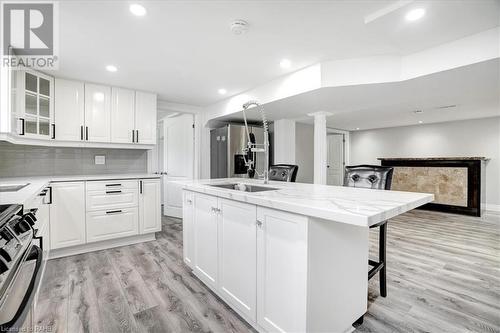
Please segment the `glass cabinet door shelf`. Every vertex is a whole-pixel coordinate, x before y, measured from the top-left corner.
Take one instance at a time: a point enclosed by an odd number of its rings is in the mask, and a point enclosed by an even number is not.
[[[53,99],[54,93],[54,81],[52,77],[41,73],[30,71],[23,71],[18,73],[18,108],[17,112],[18,124],[18,134],[28,137],[38,138],[55,139],[54,109],[54,103]]]

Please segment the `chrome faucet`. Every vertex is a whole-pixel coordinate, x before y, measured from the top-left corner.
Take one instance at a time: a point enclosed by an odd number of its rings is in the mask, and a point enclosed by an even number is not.
[[[249,152],[254,153],[260,152],[265,154],[265,163],[263,175],[264,179],[264,184],[269,184],[269,134],[268,123],[263,107],[256,101],[252,100],[243,104],[243,115],[248,142],[247,141],[247,146],[244,150],[245,154]],[[248,127],[246,115],[245,111],[252,106],[258,107],[262,117],[264,132],[264,143],[260,144],[252,143]],[[254,166],[255,160],[248,161],[245,156],[245,164],[248,168]]]

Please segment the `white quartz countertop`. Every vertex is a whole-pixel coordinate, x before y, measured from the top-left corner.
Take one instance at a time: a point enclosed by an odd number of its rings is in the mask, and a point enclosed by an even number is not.
[[[268,185],[264,185],[262,180],[235,178],[231,179],[215,179],[184,181],[177,182],[182,184],[184,189],[257,205],[328,220],[362,226],[370,226],[408,211],[434,200],[434,194],[394,191],[376,190],[370,189],[297,183],[275,182],[271,181]],[[258,192],[246,192],[209,186],[222,183],[232,183],[255,184],[277,188],[279,190]]]
[[[39,194],[41,190],[51,183],[58,182],[83,181],[115,180],[122,179],[143,179],[160,178],[161,175],[144,173],[137,173],[133,174],[113,174],[91,175],[78,175],[56,176],[45,176],[23,177],[16,177],[0,178],[0,185],[15,184],[22,184],[29,183],[29,185],[16,192],[0,192],[0,204],[25,204]]]

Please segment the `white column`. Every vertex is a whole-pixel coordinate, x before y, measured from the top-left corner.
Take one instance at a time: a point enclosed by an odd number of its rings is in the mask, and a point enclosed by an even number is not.
[[[288,119],[282,119],[274,121],[274,164],[295,164],[295,150],[296,146],[295,141],[295,121]]]
[[[332,114],[328,112],[320,111],[318,112],[311,113],[307,115],[314,117],[314,184],[327,184],[327,138],[326,117]]]

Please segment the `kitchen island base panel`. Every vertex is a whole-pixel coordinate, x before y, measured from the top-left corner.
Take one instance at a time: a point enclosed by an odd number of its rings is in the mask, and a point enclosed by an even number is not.
[[[52,259],[69,256],[90,252],[108,249],[123,246],[129,245],[156,240],[155,233],[150,233],[148,234],[138,235],[127,237],[107,240],[74,246],[63,248],[51,250],[49,259]]]

